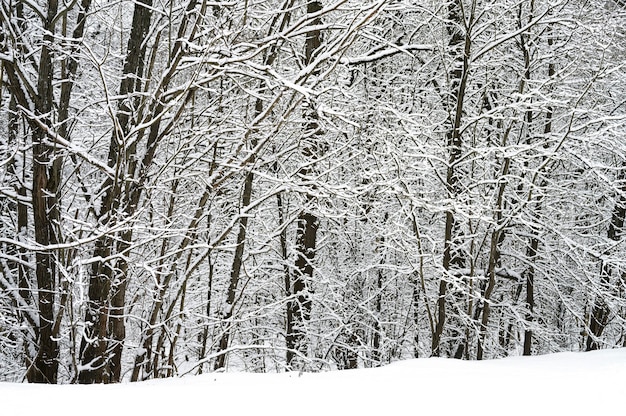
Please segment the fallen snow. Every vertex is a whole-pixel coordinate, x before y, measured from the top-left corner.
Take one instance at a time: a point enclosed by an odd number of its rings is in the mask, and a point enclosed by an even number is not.
[[[0,414],[10,416],[134,415],[167,416],[190,415],[314,415],[318,416],[337,415],[419,415],[426,414],[449,415],[622,415],[626,406],[626,348],[588,353],[563,353],[534,357],[519,357],[480,362],[433,358],[404,361],[380,368],[317,373],[252,374],[240,373],[215,374],[128,384],[83,386],[77,385],[53,386],[0,383]]]

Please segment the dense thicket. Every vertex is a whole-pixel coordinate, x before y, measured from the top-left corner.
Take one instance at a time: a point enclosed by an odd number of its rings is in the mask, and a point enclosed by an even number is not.
[[[626,31],[626,10],[620,2],[608,0],[433,1],[387,0],[108,1],[0,0],[0,379],[13,381],[103,383],[195,374],[231,368],[262,372],[378,366],[399,359],[431,355],[473,359],[626,346],[625,248],[622,239],[626,209]]]

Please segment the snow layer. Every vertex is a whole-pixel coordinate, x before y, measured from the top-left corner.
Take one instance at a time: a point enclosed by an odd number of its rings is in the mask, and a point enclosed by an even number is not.
[[[446,415],[615,415],[624,414],[626,402],[626,348],[588,353],[563,353],[534,357],[518,357],[482,362],[432,358],[403,361],[382,368],[316,373],[253,374],[239,373],[215,374],[128,384],[83,386],[77,385],[53,386],[0,383],[0,414],[9,416],[138,415],[276,415],[412,415],[431,414]]]

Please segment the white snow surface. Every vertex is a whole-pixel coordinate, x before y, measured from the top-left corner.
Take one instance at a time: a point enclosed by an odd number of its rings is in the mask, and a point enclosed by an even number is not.
[[[518,357],[477,362],[438,358],[428,358],[403,361],[380,368],[298,374],[294,373],[270,374],[224,373],[112,385],[39,385],[0,383],[0,414],[10,416],[135,415],[166,416],[191,415],[314,415],[318,416],[337,415],[419,415],[426,414],[449,415],[626,415],[626,348],[585,353],[562,353],[533,357]]]

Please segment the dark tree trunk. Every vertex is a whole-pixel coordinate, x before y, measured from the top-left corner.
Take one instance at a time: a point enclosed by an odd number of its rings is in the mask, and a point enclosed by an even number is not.
[[[120,372],[122,343],[125,333],[123,313],[126,284],[125,272],[127,268],[125,260],[121,259],[116,262],[108,261],[99,261],[93,264],[89,285],[89,300],[87,306],[85,320],[85,335],[82,340],[80,350],[82,369],[79,374],[79,382],[83,384],[115,382],[119,380]],[[126,97],[130,100],[136,100],[133,94],[141,89],[140,80],[143,73],[145,54],[145,40],[150,26],[152,11],[152,0],[142,0],[135,4],[131,31],[127,48],[127,54],[123,70],[123,76],[120,86],[120,96]],[[125,151],[121,146],[130,128],[131,109],[126,101],[121,101],[117,115],[118,124],[110,143],[108,159],[108,165],[113,168],[124,160],[133,157],[131,149]],[[113,225],[120,207],[123,187],[122,178],[107,178],[103,187],[104,195],[98,217],[102,225]],[[119,247],[108,234],[98,239],[94,251],[94,258],[108,259],[115,251],[128,249],[132,230],[123,233]],[[129,198],[138,199],[140,193],[130,191],[126,196],[127,210],[133,206]],[[112,351],[108,351],[108,340],[110,334],[113,340]]]
[[[449,16],[448,31],[450,38],[449,44],[454,57],[450,74],[450,89],[448,97],[444,97],[449,114],[450,127],[446,135],[448,151],[448,165],[446,175],[446,190],[449,199],[453,199],[458,195],[459,191],[457,164],[462,154],[462,139],[460,130],[463,113],[463,105],[467,83],[470,48],[470,35],[460,28],[465,28],[460,0],[455,0],[450,3],[448,12]],[[460,233],[459,224],[451,207],[446,213],[444,240],[443,267],[445,275],[440,279],[435,328],[432,339],[431,354],[435,356],[441,355],[441,341],[446,321],[447,274],[454,268],[462,268],[465,262],[460,245]]]
[[[234,310],[241,269],[243,262],[244,247],[246,240],[246,234],[248,223],[248,214],[245,212],[251,201],[252,189],[254,174],[250,170],[246,175],[244,181],[244,186],[241,204],[241,208],[239,223],[239,228],[233,262],[231,267],[230,282],[227,293],[226,304],[227,310],[224,311],[223,320],[226,326],[220,339],[218,348],[221,353],[217,358],[214,367],[215,371],[224,368],[226,363],[226,351],[228,348],[231,331],[231,320]],[[259,111],[260,100],[258,100],[256,110]],[[255,162],[253,157],[251,163]],[[254,148],[254,140],[252,146]]]
[[[305,199],[305,206],[297,221],[296,239],[295,243],[296,255],[295,267],[290,284],[287,288],[287,293],[290,298],[287,305],[286,318],[286,345],[287,349],[286,358],[288,369],[300,369],[304,366],[302,362],[296,362],[298,357],[306,357],[308,348],[306,340],[306,332],[305,325],[309,321],[312,308],[309,283],[313,275],[313,261],[316,250],[317,232],[319,225],[319,219],[310,210],[309,205],[314,201],[314,197],[309,192]],[[309,120],[304,132],[303,156],[312,161],[319,157],[320,146],[317,142],[319,135],[319,119],[314,109],[310,109],[305,116]],[[310,64],[321,47],[321,32],[317,28],[306,33],[305,46],[305,65]],[[322,1],[307,1],[307,14],[312,15],[322,10]],[[310,167],[299,169],[299,175],[304,178],[311,173]],[[317,26],[321,24],[321,18],[317,17],[311,20],[310,25]]]
[[[8,254],[16,256],[20,261],[9,262],[9,268],[15,271],[18,286],[17,299],[14,303],[17,316],[23,329],[21,331],[24,349],[25,367],[30,368],[33,363],[32,351],[37,351],[36,340],[37,325],[33,317],[33,292],[32,287],[33,277],[30,269],[24,265],[29,264],[29,255],[26,249],[16,244],[7,246]],[[10,209],[15,210],[16,218],[16,225],[15,232],[17,240],[22,241],[28,234],[28,207],[25,202],[28,196],[26,185],[25,151],[21,151],[19,158],[14,158],[12,162],[8,164],[7,171],[11,177],[12,187],[18,197],[14,203],[8,203]],[[20,130],[17,103],[12,93],[9,104],[8,129],[8,148],[18,148],[18,134]],[[27,376],[28,382],[33,382],[32,377],[35,373],[28,371]]]
[[[379,238],[379,248],[381,252],[381,257],[379,261],[379,268],[377,272],[376,285],[376,295],[374,298],[374,312],[375,312],[373,328],[372,349],[372,363],[374,366],[378,366],[382,365],[382,349],[383,329],[381,324],[382,306],[383,293],[384,273],[382,267],[385,261],[385,237],[383,236]],[[384,216],[384,221],[387,222],[389,218],[388,212]]]
[[[182,39],[186,36],[193,37],[198,25],[192,27],[191,34],[186,33],[198,1],[190,0],[186,7],[186,13],[179,27],[177,39],[172,49],[168,66],[150,107],[149,116],[153,120],[148,129],[144,154],[141,158],[137,157],[137,141],[127,148],[123,145],[131,129],[133,109],[129,106],[129,101],[135,102],[135,108],[139,108],[139,96],[134,94],[142,90],[141,80],[144,72],[146,53],[146,37],[150,28],[152,12],[152,0],[136,2],[119,95],[128,98],[120,102],[117,117],[118,123],[110,142],[108,161],[110,168],[120,167],[123,172],[120,177],[107,178],[103,186],[104,195],[98,219],[104,225],[113,226],[122,217],[129,218],[135,214],[142,196],[149,169],[152,164],[163,133],[161,129],[162,114],[165,108],[163,95],[173,77],[183,56]],[[106,235],[97,240],[94,252],[94,258],[108,258],[114,254],[119,255],[119,259],[94,264],[90,285],[90,300],[86,314],[87,328],[92,333],[85,337],[81,346],[84,363],[92,362],[98,365],[94,368],[87,366],[79,377],[80,383],[119,382],[121,375],[121,360],[126,331],[125,322],[126,289],[128,284],[128,265],[126,259],[130,251],[133,234],[132,229],[125,229],[116,238]],[[180,105],[185,105],[193,95],[187,94]]]
[[[608,229],[607,236],[609,240],[616,242],[621,240],[626,218],[626,162],[623,162],[617,178],[619,190]],[[600,339],[609,321],[611,312],[605,300],[598,294],[591,312],[589,327],[589,333],[586,342],[586,351],[596,350],[600,348]],[[603,260],[601,265],[600,274],[600,281],[601,287],[607,291],[611,291],[611,278],[615,272],[612,265],[607,261]],[[619,280],[623,276],[617,276]]]
[[[61,219],[58,195],[60,186],[63,157],[54,147],[46,142],[50,130],[54,130],[53,122],[58,123],[58,134],[68,140],[66,124],[71,93],[78,64],[76,57],[78,39],[82,38],[86,14],[91,0],[82,0],[77,17],[77,24],[70,38],[65,32],[65,22],[67,11],[63,12],[64,25],[61,37],[55,36],[58,18],[58,0],[48,0],[46,15],[43,19],[45,32],[41,44],[36,91],[32,92],[21,83],[16,70],[11,65],[7,66],[14,112],[18,103],[24,108],[32,110],[36,118],[28,119],[32,129],[33,155],[32,177],[33,181],[32,195],[33,221],[36,242],[42,247],[35,255],[36,264],[37,298],[39,314],[39,323],[35,330],[39,343],[37,355],[29,366],[27,377],[28,381],[52,383],[56,382],[57,362],[59,352],[57,339],[64,308],[63,301],[67,300],[67,295],[61,296],[61,305],[55,317],[57,289],[59,285],[57,273],[57,250],[47,248],[60,242],[60,223]],[[60,37],[70,46],[64,51],[69,58],[63,62],[61,68],[60,97],[58,105],[54,105],[55,58],[52,52],[56,47]],[[16,29],[22,33],[26,28],[22,3],[18,2],[14,8]],[[27,227],[26,207],[18,200],[18,229]],[[19,276],[20,294],[24,296],[30,285],[24,271],[20,267]],[[22,197],[26,197],[26,190],[21,187],[16,193]]]
[[[228,348],[231,331],[230,323],[235,305],[237,288],[239,283],[245,245],[248,222],[248,213],[245,212],[251,203],[252,191],[252,187],[254,180],[254,173],[250,169],[245,175],[243,192],[241,202],[241,209],[239,221],[239,229],[236,242],[236,247],[231,268],[229,288],[227,293],[226,304],[228,309],[224,311],[223,320],[226,326],[218,344],[218,350],[219,354],[214,365],[215,370],[221,369],[225,367],[227,354],[225,352]],[[276,15],[271,24],[267,35],[270,36],[276,31],[276,24],[280,26],[279,30],[284,29],[290,20],[291,16],[291,12],[285,11],[284,13]],[[278,48],[272,46],[265,55],[264,53],[263,63],[269,67],[273,64],[277,56]],[[254,115],[253,120],[260,116],[264,112],[263,100],[259,97],[255,100]],[[258,145],[257,131],[254,129],[250,131],[250,146],[252,151]],[[266,82],[262,80],[259,89],[262,93],[267,87]],[[256,158],[253,154],[249,160],[249,165],[254,166]],[[291,6],[290,1],[285,4],[288,10]],[[278,18],[282,15],[282,19]]]
[[[56,298],[56,259],[53,251],[46,249],[36,252],[36,272],[39,319],[38,338],[39,349],[32,366],[29,370],[29,380],[38,383],[56,383],[57,379],[59,347],[53,332]],[[32,191],[33,221],[36,242],[43,248],[56,243],[55,226],[51,213],[57,211],[56,202],[57,188],[60,178],[56,177],[59,173],[50,168],[56,156],[53,148],[43,142],[48,134],[43,126],[36,124],[33,128],[32,138],[33,142],[33,187]],[[55,26],[54,21],[58,8],[57,0],[49,0],[46,22],[46,29],[41,50],[37,87],[36,112],[45,126],[51,126],[50,114],[53,109],[53,90],[52,81],[54,77],[53,59],[51,46],[54,41]]]
[[[525,272],[526,294],[526,306],[527,310],[526,317],[527,325],[531,325],[534,320],[536,270],[535,265],[540,244],[540,239],[536,236],[532,236],[527,250],[527,257],[529,262],[529,266]],[[524,56],[525,68],[525,80],[528,84],[531,80],[531,67],[530,54],[528,48],[528,35],[521,35],[520,38]],[[532,355],[533,330],[529,328],[525,328],[524,335],[523,355]],[[552,124],[553,110],[551,106],[548,106],[543,128],[544,141],[552,131]],[[553,44],[552,27],[548,26],[546,30],[547,43],[550,48]],[[536,202],[535,215],[538,216],[542,206],[543,195],[538,195]],[[556,72],[555,64],[550,62],[548,65],[548,77],[552,78]],[[533,114],[530,110],[526,112],[525,121],[530,125],[533,121]],[[529,145],[533,142],[529,136],[526,142]],[[544,179],[541,183],[540,187],[545,187],[546,183]],[[521,4],[520,6],[520,20],[519,25],[522,26],[521,17]],[[533,9],[529,20],[533,18]],[[528,162],[526,162],[524,167],[528,167]]]
[[[383,277],[383,271],[379,269],[377,273],[376,286],[377,293],[374,299],[374,303],[375,320],[373,325],[372,348],[372,352],[371,357],[373,366],[378,366],[382,365],[382,327],[381,323],[382,303]]]
[[[318,221],[317,217],[310,213],[304,213],[298,220],[298,225],[296,241],[297,258],[295,264],[295,271],[292,277],[290,292],[292,297],[287,306],[287,332],[286,336],[287,354],[287,368],[294,369],[302,366],[302,363],[296,364],[297,356],[307,357],[306,332],[305,325],[310,319],[312,305],[308,280],[312,279],[313,273],[312,262],[315,256]]]
[[[533,237],[527,249],[527,256],[530,264],[526,271],[526,298],[527,312],[526,317],[527,325],[532,324],[534,317],[534,309],[535,303],[534,298],[535,276],[535,270],[534,263],[536,262],[536,258],[539,245],[539,238]],[[526,328],[524,332],[524,336],[523,355],[528,356],[532,354],[532,338],[533,336],[532,329]]]

